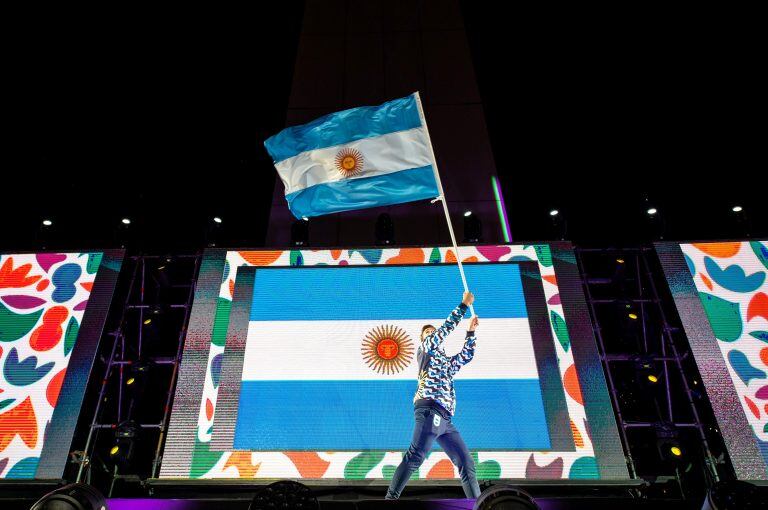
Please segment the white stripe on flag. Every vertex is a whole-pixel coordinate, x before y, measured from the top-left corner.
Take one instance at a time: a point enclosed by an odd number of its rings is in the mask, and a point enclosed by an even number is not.
[[[426,324],[441,325],[444,319],[419,319],[414,320],[380,321],[256,321],[250,323],[245,351],[242,380],[340,380],[417,379],[416,351],[422,326]],[[483,319],[477,334],[475,358],[462,368],[457,377],[463,379],[537,379],[538,375],[528,320],[524,318],[501,318],[497,319]],[[366,334],[373,329],[386,324],[395,325],[405,330],[412,343],[413,355],[410,364],[401,372],[391,375],[379,374],[365,363],[361,350]],[[446,340],[444,347],[449,356],[457,354],[465,342],[466,325],[462,323]]]
[[[285,195],[319,184],[338,181],[344,178],[336,166],[336,156],[343,149],[353,149],[361,152],[364,162],[362,171],[350,179],[369,177],[432,165],[429,147],[429,141],[422,127],[375,137],[362,139],[346,144],[304,152],[275,164],[277,171],[285,186]]]

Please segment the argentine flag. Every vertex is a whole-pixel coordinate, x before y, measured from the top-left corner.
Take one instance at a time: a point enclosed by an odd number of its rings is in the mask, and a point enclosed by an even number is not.
[[[279,176],[283,182],[289,209],[298,218],[316,216],[343,211],[395,204],[437,197],[439,193],[434,173],[434,164],[431,146],[418,93],[391,101],[378,106],[355,108],[323,116],[307,124],[286,128],[263,143],[273,159]]]
[[[418,384],[417,350],[422,326],[429,323],[439,327],[459,302],[462,290],[451,265],[350,267],[258,268],[254,280],[251,312],[244,353],[242,377],[233,444],[236,450],[269,451],[351,451],[374,450],[397,451],[407,448],[413,429],[413,400]],[[472,449],[495,449],[548,450],[551,445],[519,266],[515,263],[469,265],[467,270],[478,296],[486,296],[474,359],[462,368],[454,378],[457,400],[454,422]],[[444,343],[447,356],[460,352],[470,318],[465,317]]]

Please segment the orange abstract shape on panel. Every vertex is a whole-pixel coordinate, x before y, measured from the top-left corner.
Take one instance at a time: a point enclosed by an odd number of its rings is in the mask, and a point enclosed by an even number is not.
[[[92,292],[93,282],[81,282],[81,284],[82,288],[89,292]]]
[[[711,256],[721,258],[727,258],[736,255],[740,249],[741,243],[737,242],[725,242],[723,243],[693,243],[693,246],[705,253]]]
[[[207,420],[209,421],[212,419],[214,410],[213,405],[210,399],[206,399],[205,411],[206,413]]]
[[[583,399],[577,374],[575,364],[571,364],[566,371],[563,378],[564,387],[569,396],[583,406]]]
[[[334,260],[338,260],[342,252],[342,250],[331,250],[331,255],[333,259]]]
[[[570,425],[572,432],[574,441],[574,445],[578,448],[583,448],[585,445],[584,440],[580,432],[573,421],[574,420],[570,420]]]
[[[445,262],[448,263],[453,263],[457,262],[457,259],[453,251],[454,250],[448,250],[446,253],[445,258]]]
[[[767,366],[768,366],[768,347],[761,349],[760,354],[760,358],[763,363]]]
[[[13,267],[13,257],[8,257],[0,268],[0,288],[22,288],[34,284],[43,277],[41,275],[31,276],[27,276],[32,267],[30,263],[24,264],[15,269]]]
[[[35,329],[30,338],[30,346],[37,351],[46,351],[51,349],[58,344],[62,337],[63,333],[62,323],[67,319],[69,312],[67,308],[63,306],[54,306],[45,312],[42,319],[42,324]]]
[[[321,478],[327,470],[330,464],[330,462],[324,460],[315,452],[283,452],[292,462],[299,472],[302,478]]]
[[[760,417],[760,412],[758,407],[757,406],[749,397],[745,396],[745,400],[748,406],[748,407],[754,416],[755,418],[759,419]]]
[[[704,273],[700,273],[700,276],[704,284],[711,290],[713,289],[713,285],[711,281]]]
[[[277,251],[240,251],[239,254],[249,263],[255,266],[265,266],[274,263],[282,255],[283,251],[279,250]]]
[[[237,468],[240,478],[254,478],[260,467],[260,462],[255,465],[252,462],[252,452],[246,452],[233,452],[229,458],[225,463],[223,467],[225,469],[232,466]]]
[[[46,391],[46,397],[49,403],[53,407],[55,407],[60,393],[61,387],[63,383],[66,373],[66,369],[67,368],[63,369],[52,378],[48,384]]]
[[[0,451],[4,451],[16,435],[19,435],[22,441],[30,448],[36,448],[38,435],[37,424],[33,406],[30,397],[27,397],[21,404],[7,411],[0,415]]]
[[[465,258],[464,258],[462,262],[464,263],[468,263],[477,262],[478,260],[479,259],[475,256],[470,256]]]
[[[557,280],[555,275],[543,275],[542,278],[549,283],[553,285],[557,285]]]
[[[397,255],[391,258],[386,261],[387,264],[419,264],[424,262],[425,257],[423,249],[419,248],[402,248]]]
[[[761,317],[768,320],[768,295],[761,292],[754,295],[748,306],[747,313],[747,321],[751,320],[755,317]]]
[[[234,280],[230,279],[229,280],[229,284],[228,284],[230,295],[230,296],[234,297],[234,287],[235,285]]]
[[[454,466],[450,460],[444,459],[437,463],[431,468],[426,477],[427,479],[450,478],[455,478]]]
[[[42,291],[46,289],[49,285],[50,281],[46,279],[44,279],[39,282],[36,288],[37,291]]]

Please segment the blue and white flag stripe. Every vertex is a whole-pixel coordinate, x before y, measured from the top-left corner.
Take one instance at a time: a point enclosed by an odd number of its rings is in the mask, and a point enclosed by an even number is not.
[[[287,128],[266,140],[264,144],[275,163],[294,157],[302,153],[319,149],[347,144],[361,139],[377,137],[390,133],[422,127],[416,95],[412,94],[406,97],[393,100],[377,106],[359,107],[329,114],[302,125]]]
[[[241,397],[233,445],[235,450],[268,451],[336,451],[353,450],[405,451],[412,437],[414,420],[413,409],[408,397],[415,392],[416,381],[395,380],[382,383],[370,380],[352,381],[243,381],[240,392]],[[483,380],[461,379],[454,381],[461,408],[452,421],[461,432],[462,438],[473,450],[522,450],[547,451],[551,445],[538,379],[521,379]],[[432,449],[442,450],[436,441]]]
[[[252,321],[393,320],[424,319],[445,318],[452,309],[457,306],[463,291],[462,283],[456,276],[456,267],[452,265],[426,265],[341,267],[333,266],[305,268],[269,268],[257,269],[253,291]],[[512,263],[472,264],[465,266],[466,278],[472,282],[473,292],[482,299],[483,318],[527,318],[527,308],[524,300],[519,265]]]
[[[418,94],[414,93],[410,96],[385,103],[379,106],[356,108],[330,114],[304,125],[287,128],[264,142],[274,161],[277,172],[284,184],[286,198],[290,211],[298,218],[401,203],[437,197],[440,193],[435,174],[434,158]]]
[[[423,128],[416,128],[408,130],[390,133],[373,138],[367,138],[343,145],[345,149],[357,150],[364,155],[364,164],[365,172],[358,176],[348,177],[349,180],[371,177],[410,169],[429,167],[430,173],[432,161],[429,150],[429,141]],[[335,158],[340,149],[339,145],[301,153],[275,164],[278,174],[285,184],[286,196],[317,184],[339,181],[345,179],[335,166]],[[296,172],[295,168],[302,168],[302,172]]]

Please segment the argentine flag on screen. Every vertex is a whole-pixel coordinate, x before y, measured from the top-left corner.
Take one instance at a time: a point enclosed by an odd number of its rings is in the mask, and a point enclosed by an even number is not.
[[[462,289],[450,264],[415,266],[259,268],[255,274],[252,307],[245,348],[241,386],[233,445],[236,450],[285,451],[402,450],[408,447],[414,425],[413,399],[418,383],[416,353],[423,324],[440,325],[460,300]],[[478,296],[489,296],[482,303],[484,314],[478,331],[475,358],[454,377],[457,400],[454,422],[472,449],[512,449],[545,450],[551,447],[518,264],[477,264],[465,268]],[[459,352],[463,345],[468,321],[466,317],[446,340],[445,349],[448,356]]]
[[[309,217],[350,210],[395,204],[436,197],[439,193],[434,174],[431,148],[418,93],[391,101],[378,106],[355,108],[326,115],[304,125],[289,127],[263,142],[285,186],[285,193],[289,209],[298,218]]]

